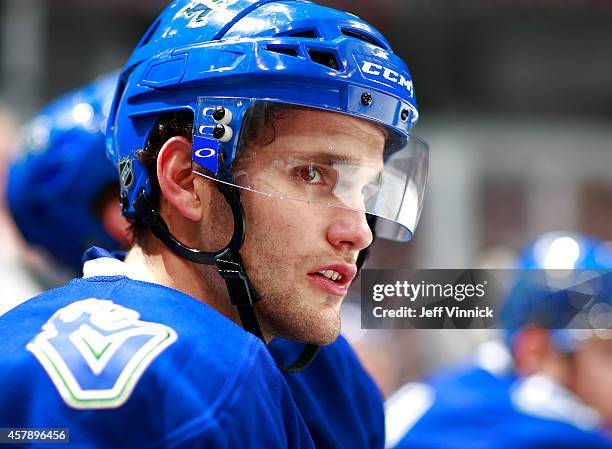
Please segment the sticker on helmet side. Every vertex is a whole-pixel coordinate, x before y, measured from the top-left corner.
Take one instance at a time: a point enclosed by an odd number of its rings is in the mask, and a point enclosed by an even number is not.
[[[389,67],[382,62],[377,62],[357,57],[356,55],[356,60],[364,77],[384,84],[406,89],[412,98],[414,95],[414,90],[413,81],[407,73],[400,73],[400,70]]]
[[[193,149],[192,160],[216,176],[218,172],[218,161],[219,143],[217,140],[199,136],[194,136],[193,141]]]
[[[141,321],[139,312],[115,304],[111,301],[92,298],[76,302],[59,310],[43,325],[42,330],[26,347],[40,362],[66,404],[77,409],[107,409],[120,407],[128,400],[141,377],[152,362],[167,348],[177,340],[177,334],[173,329],[163,324]]]
[[[184,18],[190,21],[186,26],[189,28],[199,28],[207,25],[209,13],[214,10],[227,8],[238,2],[240,0],[192,0],[175,15],[174,19]]]

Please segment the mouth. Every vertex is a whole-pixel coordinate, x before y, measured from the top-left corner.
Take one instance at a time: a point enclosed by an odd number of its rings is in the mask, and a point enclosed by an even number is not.
[[[345,296],[347,293],[351,282],[355,277],[357,273],[357,269],[355,265],[341,264],[335,264],[322,267],[315,271],[307,275],[316,287],[330,294],[337,296]]]

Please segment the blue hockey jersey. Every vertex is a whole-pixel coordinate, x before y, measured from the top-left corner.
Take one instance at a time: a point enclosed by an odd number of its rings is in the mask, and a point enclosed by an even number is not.
[[[387,407],[387,446],[399,449],[569,449],[612,449],[612,441],[605,437],[599,426],[598,416],[595,411],[583,404],[568,391],[542,376],[518,378],[508,369],[494,370],[480,364],[471,364],[434,375],[424,383],[407,384],[388,400]]]
[[[347,341],[341,335],[336,342],[321,349],[311,365],[304,372],[284,374],[295,401],[307,425],[316,447],[328,449],[383,449],[385,443],[383,402],[381,394],[372,379],[365,371]],[[276,338],[269,347],[274,357],[285,366],[297,358],[303,348],[301,344]]]
[[[47,292],[24,303],[0,318],[0,422],[0,428],[69,428],[71,448],[312,448],[313,443],[288,386],[262,342],[203,303],[180,292],[158,285],[118,275],[114,276],[96,276],[74,280],[64,287]]]

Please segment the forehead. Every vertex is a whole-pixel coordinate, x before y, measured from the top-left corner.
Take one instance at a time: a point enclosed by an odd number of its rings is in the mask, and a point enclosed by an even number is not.
[[[339,113],[315,109],[299,108],[289,108],[285,109],[281,109],[277,115],[277,122],[281,128],[287,127],[297,133],[304,131],[315,131],[332,135],[338,132],[346,133],[352,136],[366,137],[370,139],[375,139],[384,140],[385,134],[382,128],[363,119]]]
[[[298,153],[325,153],[342,157],[347,160],[377,162],[382,160],[387,134],[381,127],[361,119],[338,113],[309,109],[289,108],[280,110],[275,116],[273,125],[274,131],[274,139],[268,146],[278,149],[282,149]]]

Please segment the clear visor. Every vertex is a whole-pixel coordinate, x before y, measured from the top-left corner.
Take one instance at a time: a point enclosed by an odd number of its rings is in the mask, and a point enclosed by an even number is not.
[[[299,201],[352,210],[377,217],[376,233],[378,237],[399,241],[411,240],[421,213],[428,172],[428,145],[418,137],[402,135],[373,122],[340,113],[268,102],[258,102],[246,113],[237,142],[237,153],[232,165],[233,185],[241,189],[279,199]],[[194,156],[194,172],[219,182],[218,176],[210,171],[210,164]],[[202,155],[194,139],[194,154]]]

